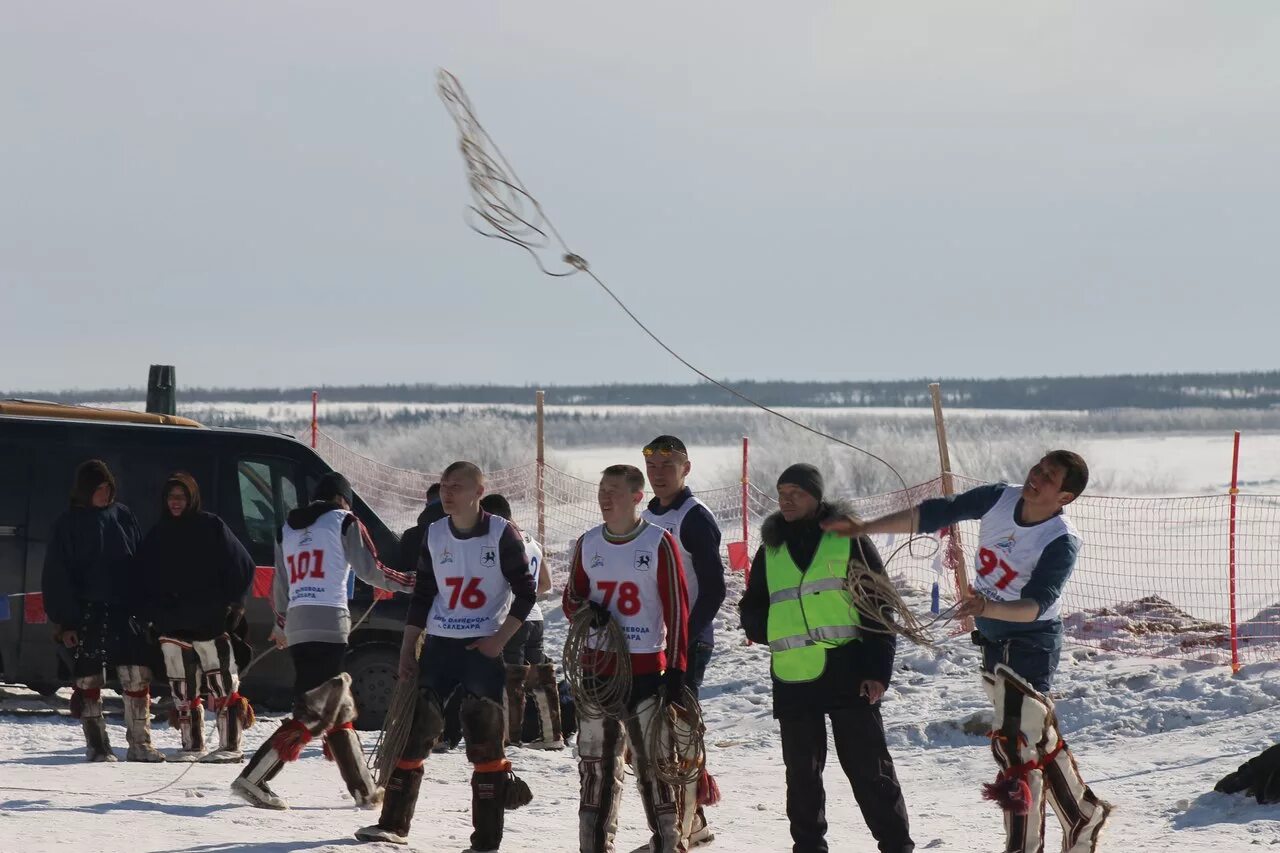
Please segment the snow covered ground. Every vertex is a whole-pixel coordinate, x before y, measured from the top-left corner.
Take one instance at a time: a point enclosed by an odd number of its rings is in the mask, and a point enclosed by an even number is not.
[[[1280,737],[1280,664],[1250,664],[1235,676],[1223,665],[1136,658],[1069,646],[1055,687],[1064,730],[1094,790],[1117,806],[1102,848],[1137,853],[1175,850],[1226,853],[1280,844],[1280,806],[1259,807],[1249,799],[1211,793],[1216,780]],[[269,813],[245,807],[226,793],[237,768],[201,765],[86,765],[78,724],[32,697],[0,700],[0,852],[62,850],[199,853],[325,851],[356,846],[351,832],[377,815],[356,810],[317,746],[279,777],[275,786],[295,807],[287,813]],[[991,715],[976,678],[977,653],[962,637],[946,639],[938,651],[900,646],[897,674],[883,705],[889,739],[907,799],[918,849],[962,853],[1001,849],[1000,812],[980,797],[980,786],[995,775],[985,735]],[[790,850],[777,728],[771,716],[766,651],[743,645],[732,613],[727,607],[704,691],[709,762],[725,798],[710,814],[719,838],[709,850],[754,852]],[[1089,437],[1082,448],[1099,473],[1165,471],[1177,494],[1224,492],[1229,475],[1230,435],[1163,434]],[[531,806],[509,815],[505,851],[568,851],[576,849],[577,769],[571,752],[555,754],[516,750],[512,759],[535,793]],[[460,851],[468,845],[470,796],[465,756],[455,752],[430,758],[411,847],[421,851]],[[829,838],[835,852],[875,850],[833,755],[827,769]],[[1240,476],[1245,492],[1275,493],[1280,481],[1280,434],[1245,433]],[[570,472],[589,478],[612,461],[636,461],[634,446],[570,450]],[[646,839],[643,814],[633,789],[623,799],[618,850],[629,851]],[[698,475],[732,469],[740,447],[699,447],[693,485],[706,488]],[[250,751],[272,732],[277,720],[266,717],[246,736]],[[550,612],[548,649],[554,656],[563,637],[563,619]],[[177,734],[157,723],[154,738],[164,750],[177,749]],[[117,716],[109,727],[119,755],[123,756],[124,733]],[[1164,593],[1194,613],[1196,603],[1173,591]],[[1050,818],[1049,850],[1057,849],[1057,823]]]
[[[1057,683],[1059,713],[1082,769],[1099,794],[1117,805],[1102,849],[1129,851],[1239,851],[1280,843],[1280,806],[1260,807],[1249,798],[1211,793],[1215,781],[1280,736],[1280,666],[1250,665],[1234,678],[1226,667],[1125,658],[1069,647]],[[334,769],[312,746],[272,784],[294,807],[283,814],[252,809],[232,799],[226,789],[238,768],[201,765],[88,765],[82,762],[79,727],[65,716],[4,714],[0,710],[0,850],[219,853],[334,851],[355,845],[350,833],[376,816],[354,809]],[[894,684],[883,703],[889,739],[906,796],[918,849],[963,853],[1001,849],[1000,812],[980,797],[980,785],[995,776],[985,736],[990,710],[975,680],[976,651],[961,638],[951,638],[938,651],[901,647]],[[771,716],[766,651],[745,645],[730,624],[720,624],[718,649],[704,687],[709,762],[725,798],[710,814],[719,836],[710,850],[757,853],[790,849],[777,727]],[[530,782],[536,800],[525,809],[509,814],[505,851],[575,851],[578,772],[572,754],[512,750],[517,771]],[[429,759],[411,846],[415,851],[461,851],[468,845],[469,795],[465,757],[456,751]],[[829,837],[833,851],[875,851],[832,753],[827,772]],[[629,851],[645,841],[644,817],[633,788],[623,799],[618,850]],[[263,719],[247,735],[251,749],[274,729],[275,719]],[[153,737],[165,749],[176,748],[176,733],[156,724]],[[550,644],[563,635],[563,620],[552,612]],[[124,731],[114,720],[110,734],[123,757]],[[1050,818],[1049,849],[1057,849],[1057,823]]]

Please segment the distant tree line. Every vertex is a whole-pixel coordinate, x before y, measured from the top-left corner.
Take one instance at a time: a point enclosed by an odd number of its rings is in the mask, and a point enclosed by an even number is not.
[[[1280,371],[1254,372],[941,380],[946,406],[964,408],[1089,410],[1134,407],[1156,409],[1199,407],[1226,408],[1268,408],[1280,405]],[[537,386],[546,390],[548,404],[593,406],[614,405],[741,405],[739,399],[706,382],[697,384],[658,384],[545,386],[406,384],[319,387],[321,397],[328,402],[530,404]],[[917,407],[930,405],[926,378],[910,380],[833,382],[725,381],[756,401],[769,406],[834,407]],[[179,387],[179,401],[263,403],[310,401],[312,387],[240,389]],[[144,388],[13,393],[3,395],[64,402],[119,402],[145,399]]]

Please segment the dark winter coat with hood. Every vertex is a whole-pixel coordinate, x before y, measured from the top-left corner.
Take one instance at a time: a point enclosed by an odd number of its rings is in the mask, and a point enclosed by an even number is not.
[[[78,467],[71,495],[71,507],[56,520],[46,551],[41,584],[45,609],[51,621],[64,628],[79,629],[86,604],[105,604],[120,616],[126,615],[136,601],[140,587],[134,573],[133,557],[142,537],[135,517],[127,507],[115,501],[116,483],[106,464],[99,460],[88,460]],[[112,503],[102,509],[93,506],[92,495],[103,482],[110,486]]]
[[[255,565],[253,559],[224,522],[215,515],[202,511],[198,483],[188,474],[179,471],[167,480],[163,491],[161,520],[148,532],[137,554],[138,574],[145,591],[145,618],[153,623],[160,634],[188,640],[211,640],[228,630],[228,614],[232,606],[241,606],[253,579]],[[166,497],[175,485],[188,494],[188,505],[183,514],[175,519],[168,509]]]
[[[848,708],[866,700],[858,696],[862,681],[870,679],[888,685],[891,681],[896,648],[895,635],[863,630],[860,640],[827,650],[826,669],[815,681],[799,683],[773,680],[774,715],[779,716],[790,711],[811,710],[826,712]],[[779,511],[770,515],[761,527],[763,544],[754,555],[747,589],[739,605],[742,628],[751,641],[766,645],[769,596],[765,558],[766,547],[786,546],[798,568],[807,571],[824,532],[819,525],[823,519],[852,515],[852,507],[846,503],[821,501],[814,517],[787,523]],[[885,573],[881,557],[871,540],[866,536],[850,540],[850,557],[864,562],[872,572]],[[863,625],[881,625],[875,615],[859,611]]]
[[[396,568],[405,573],[415,572],[427,528],[433,523],[446,516],[441,502],[437,499],[428,503],[421,512],[414,527],[407,529],[402,533]]]

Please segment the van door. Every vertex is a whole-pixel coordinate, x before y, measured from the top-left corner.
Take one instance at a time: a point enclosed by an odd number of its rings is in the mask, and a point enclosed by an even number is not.
[[[18,650],[24,625],[23,612],[25,598],[12,595],[26,592],[26,565],[29,524],[28,514],[30,473],[28,455],[11,445],[0,448],[0,527],[0,598],[0,667],[0,672],[8,682],[17,681],[19,655]]]
[[[266,652],[271,647],[269,635],[275,623],[270,584],[273,575],[276,537],[289,511],[303,503],[303,494],[299,486],[298,466],[293,460],[266,455],[229,453],[222,457],[222,474],[219,491],[219,511],[223,519],[246,547],[258,567],[253,587],[246,601],[246,616],[250,629],[249,642],[265,657],[246,679],[246,693],[274,705],[287,707],[293,675],[290,659],[286,654]]]
[[[284,523],[288,512],[301,504],[301,491],[298,486],[297,464],[291,460],[275,457],[243,455],[235,458],[232,488],[221,491],[223,518],[239,536],[259,566],[272,566],[274,562],[274,548],[278,532]]]

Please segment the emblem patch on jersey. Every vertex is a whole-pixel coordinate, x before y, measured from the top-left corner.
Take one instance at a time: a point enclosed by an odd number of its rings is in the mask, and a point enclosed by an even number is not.
[[[441,556],[440,560],[441,564],[448,564],[454,561],[451,551],[446,547]]]
[[[313,540],[310,532],[310,528],[307,528],[300,539],[298,544],[301,546],[305,546],[311,544]]]
[[[484,548],[482,554],[482,565],[486,567],[493,567],[496,563],[496,549],[492,548]]]
[[[635,551],[635,568],[639,571],[648,571],[651,567],[652,553],[645,551]]]
[[[592,559],[590,567],[594,569],[603,567],[605,562],[600,554],[595,554]]]
[[[1011,553],[1016,543],[1015,534],[1010,534],[995,543],[995,548],[1003,553],[1007,555]]]

